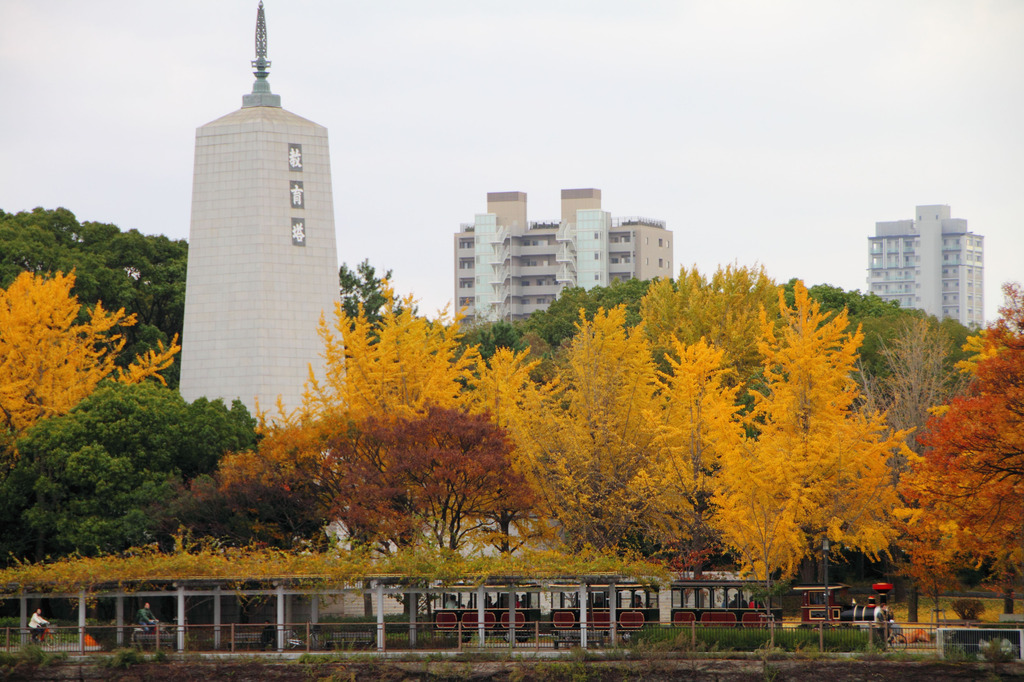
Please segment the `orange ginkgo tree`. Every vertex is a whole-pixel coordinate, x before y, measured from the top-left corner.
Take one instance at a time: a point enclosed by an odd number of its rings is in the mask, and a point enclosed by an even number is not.
[[[179,347],[175,339],[169,347],[147,353],[124,370],[115,366],[115,361],[125,342],[118,330],[135,324],[135,317],[122,310],[108,312],[99,303],[84,313],[72,291],[75,275],[58,273],[50,276],[26,272],[18,276],[6,290],[0,289],[0,472],[6,470],[15,458],[14,441],[39,419],[65,414],[94,391],[100,381],[110,377],[125,383],[136,383],[150,377],[164,382],[159,372],[170,366]]]
[[[1008,582],[1024,573],[1024,398],[1024,290],[1019,284],[1004,285],[1005,302],[999,319],[967,344],[977,353],[961,366],[974,377],[966,393],[937,409],[920,440],[926,448],[922,456],[914,459],[901,489],[909,504],[910,530],[920,548],[914,559],[922,563],[936,550],[928,541],[932,524],[928,520],[945,519],[947,530],[943,540],[953,539],[960,555],[976,565],[988,563],[996,580],[1006,590]],[[1011,600],[1005,606],[1012,609]]]

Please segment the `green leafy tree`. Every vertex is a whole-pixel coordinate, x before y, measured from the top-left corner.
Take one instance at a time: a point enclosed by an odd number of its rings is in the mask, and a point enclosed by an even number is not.
[[[118,362],[123,368],[134,357],[158,348],[159,342],[168,347],[176,334],[180,340],[183,326],[187,246],[185,240],[171,240],[163,236],[146,236],[134,230],[123,232],[115,225],[92,222],[79,223],[74,214],[63,208],[51,210],[37,208],[32,211],[13,214],[0,212],[0,288],[8,287],[21,272],[44,273],[75,273],[74,293],[82,305],[81,322],[98,301],[108,310],[123,308],[127,314],[135,316],[136,324],[118,330],[127,342]],[[171,387],[177,386],[180,360],[176,360],[163,374]]]
[[[356,318],[359,314],[359,308],[362,307],[367,318],[371,323],[379,323],[383,315],[383,310],[389,302],[400,312],[401,302],[388,287],[388,282],[392,277],[392,270],[387,270],[382,277],[377,276],[376,269],[366,259],[357,265],[354,270],[343,263],[339,270],[339,280],[342,309],[349,318]]]
[[[251,448],[255,444],[254,421],[239,402],[229,409],[220,401],[200,400],[188,405],[175,391],[151,382],[132,385],[105,383],[66,415],[40,421],[17,442],[21,457],[3,484],[5,530],[17,529],[16,533],[4,533],[5,549],[18,558],[31,554],[37,558],[72,553],[91,554],[117,551],[156,540],[160,513],[175,491],[175,484],[189,477],[212,471],[221,455],[229,449]]]
[[[523,335],[522,323],[503,321],[476,324],[467,329],[460,340],[461,344],[465,347],[477,346],[481,357],[485,360],[490,359],[500,348],[507,348],[518,353],[530,347]]]
[[[640,303],[650,286],[652,281],[631,279],[626,281],[615,280],[607,287],[594,287],[588,290],[580,287],[565,288],[546,310],[534,312],[523,326],[523,333],[535,333],[552,348],[558,349],[565,340],[574,337],[582,310],[586,320],[592,320],[599,309],[610,310],[620,305],[624,306],[626,327],[634,327],[641,322]]]

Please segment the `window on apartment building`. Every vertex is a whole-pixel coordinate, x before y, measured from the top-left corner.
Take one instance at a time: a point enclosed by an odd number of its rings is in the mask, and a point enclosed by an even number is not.
[[[461,280],[460,283],[460,288],[472,288],[473,284],[472,280]]]
[[[631,237],[629,235],[625,235],[621,238],[622,240],[622,242],[627,243],[625,242],[630,242]]]
[[[595,252],[594,255],[594,260],[599,260],[600,258],[600,252]]]
[[[663,240],[664,239],[660,238],[658,240],[658,246],[661,247],[663,246]]]
[[[460,260],[459,269],[471,269],[474,264],[473,260],[469,259]]]
[[[538,286],[542,286],[545,284],[545,280],[543,279],[538,279],[537,278],[536,283]]]
[[[659,268],[663,267],[663,259],[659,258],[658,261],[658,266]]]
[[[522,279],[521,285],[525,287],[526,286],[530,286],[531,284],[530,280],[528,280],[524,279],[523,281]]]
[[[613,264],[617,264],[620,262],[618,257],[611,257],[610,259],[610,263]]]
[[[632,258],[628,255],[626,255],[622,257],[622,262],[625,263],[630,263],[630,258]]]
[[[594,276],[594,280],[596,281],[600,281],[600,273],[595,273]]]

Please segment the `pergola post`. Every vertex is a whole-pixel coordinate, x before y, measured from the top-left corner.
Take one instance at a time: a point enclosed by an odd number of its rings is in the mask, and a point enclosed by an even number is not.
[[[319,614],[320,597],[319,593],[314,593],[310,595],[311,602],[310,607],[310,617],[311,623],[318,624]]]
[[[417,644],[417,620],[418,600],[417,593],[410,589],[407,599],[409,614],[409,642],[411,648],[415,648]]]
[[[276,622],[277,626],[276,647],[278,651],[283,650],[284,646],[285,605],[285,598],[283,585],[279,583],[275,588],[276,596]]]
[[[213,633],[214,649],[219,650],[221,643],[222,606],[221,593],[221,588],[218,584],[213,591],[213,618],[214,624]]]
[[[580,621],[580,644],[582,649],[587,649],[587,628],[588,624],[587,617],[587,587],[585,583],[581,583],[578,589],[579,598],[580,614],[579,623]]]
[[[479,646],[482,648],[485,644],[486,633],[485,620],[485,587],[482,583],[477,589],[477,617]]]
[[[124,642],[124,594],[118,593],[115,604],[116,643],[117,641],[118,646],[123,646]]]
[[[516,592],[515,585],[511,584],[509,590],[509,615],[508,632],[510,648],[514,647],[515,643],[516,603]]]
[[[180,583],[177,587],[177,593],[176,597],[177,607],[177,651],[185,651],[185,620],[186,616],[185,601],[185,586]]]
[[[79,641],[79,652],[84,654],[85,648],[85,636],[86,614],[86,595],[85,590],[80,590],[78,594],[78,611]]]
[[[378,651],[383,651],[385,647],[385,634],[384,611],[384,597],[383,584],[378,582],[375,587],[376,595],[377,621],[377,647]]]
[[[19,628],[20,632],[19,643],[23,645],[27,636],[28,614],[27,596],[26,596],[23,591],[19,597]]]
[[[614,582],[608,586],[609,616],[609,621],[611,646],[615,647],[617,642],[617,587]]]

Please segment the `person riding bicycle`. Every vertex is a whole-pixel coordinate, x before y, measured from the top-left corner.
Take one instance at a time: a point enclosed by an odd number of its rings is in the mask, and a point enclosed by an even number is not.
[[[33,642],[39,643],[45,639],[50,623],[42,617],[42,611],[40,607],[33,614],[28,625],[31,631],[31,637]]]
[[[143,626],[143,632],[150,633],[154,631],[154,626],[159,622],[150,609],[150,605],[147,601],[143,607],[138,610],[136,617],[136,622]]]

